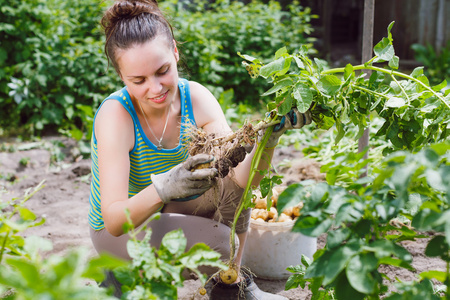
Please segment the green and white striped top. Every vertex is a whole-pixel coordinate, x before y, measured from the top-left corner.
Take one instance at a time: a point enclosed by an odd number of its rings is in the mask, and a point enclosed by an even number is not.
[[[106,98],[100,106],[107,101],[113,99],[119,101],[130,114],[133,120],[135,128],[135,146],[129,154],[130,160],[130,171],[128,197],[135,195],[152,183],[150,175],[164,173],[180,163],[186,160],[188,156],[187,146],[189,137],[187,132],[189,124],[195,125],[194,117],[190,95],[189,84],[187,80],[180,78],[178,85],[180,93],[182,112],[182,122],[180,132],[180,141],[177,147],[172,149],[164,149],[158,150],[156,146],[146,137],[137,116],[129,95],[125,87]],[[101,212],[101,201],[96,137],[93,131],[91,142],[91,155],[92,163],[91,168],[92,178],[89,201],[90,205],[89,213],[88,217],[90,226],[95,230],[99,230],[104,228],[103,218]]]

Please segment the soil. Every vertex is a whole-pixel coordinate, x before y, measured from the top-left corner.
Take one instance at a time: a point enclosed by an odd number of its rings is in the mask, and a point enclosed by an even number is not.
[[[21,196],[28,189],[36,187],[40,182],[44,181],[44,187],[40,190],[27,202],[27,206],[37,215],[45,217],[46,221],[43,225],[27,230],[26,235],[35,235],[49,239],[53,244],[53,249],[49,254],[63,254],[72,247],[84,246],[90,250],[90,255],[97,255],[90,242],[87,219],[90,176],[90,160],[82,158],[79,154],[77,143],[70,139],[62,137],[47,137],[35,143],[0,140],[0,149],[5,152],[0,152],[0,192],[3,188],[7,191],[0,194],[0,199],[7,200]],[[307,179],[323,180],[324,175],[320,173],[320,165],[315,161],[303,158],[300,152],[292,147],[276,149],[273,163],[278,172],[284,175],[284,183],[289,184]],[[416,241],[404,242],[404,246],[409,250],[413,257],[413,266],[416,270],[412,271],[390,267],[383,269],[391,279],[398,278],[405,281],[410,281],[416,279],[418,274],[427,270],[445,270],[445,263],[438,259],[426,257],[424,251],[428,239],[420,239]],[[300,288],[284,291],[286,280],[266,280],[256,277],[255,281],[260,289],[292,299],[310,299],[310,293]],[[208,299],[208,295],[202,297],[198,292],[200,285],[199,280],[189,279],[184,282],[184,287],[179,290],[179,299]],[[62,162],[52,163],[52,156],[60,150],[66,156]],[[320,236],[317,241],[317,247],[322,248],[325,243],[325,236]],[[64,148],[58,148],[55,144],[64,145]]]

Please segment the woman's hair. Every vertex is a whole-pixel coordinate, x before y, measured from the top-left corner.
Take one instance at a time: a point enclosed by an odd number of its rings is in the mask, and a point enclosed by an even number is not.
[[[117,50],[126,50],[133,46],[145,43],[152,40],[160,35],[166,38],[168,43],[169,47],[173,48],[173,39],[174,41],[173,29],[159,8],[156,0],[116,0],[114,4],[106,10],[101,20],[101,24],[105,31],[106,38],[105,49],[105,54],[114,67],[117,73],[120,74],[119,67],[117,61]]]

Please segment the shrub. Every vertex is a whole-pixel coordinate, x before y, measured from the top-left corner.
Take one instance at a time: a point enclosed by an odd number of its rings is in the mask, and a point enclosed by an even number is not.
[[[107,63],[103,53],[103,37],[99,29],[98,23],[101,12],[106,3],[83,0],[71,1],[47,0],[0,0],[2,8],[0,15],[2,22],[0,26],[0,113],[0,125],[4,128],[12,128],[23,125],[33,134],[39,133],[46,128],[56,128],[70,130],[73,137],[81,138],[83,130],[89,137],[91,128],[92,107],[97,107],[100,101],[118,84],[106,73]]]
[[[173,17],[172,24],[174,25],[176,38],[182,43],[179,47],[185,59],[188,77],[205,85],[218,97],[225,90],[233,89],[235,101],[255,104],[259,102],[259,96],[267,89],[268,85],[251,79],[242,64],[242,58],[237,54],[241,52],[265,59],[272,59],[274,49],[278,49],[285,46],[290,50],[298,50],[302,44],[307,44],[312,51],[312,39],[307,37],[313,30],[309,20],[316,16],[311,15],[309,8],[304,8],[295,1],[289,6],[287,10],[283,10],[279,2],[270,0],[267,4],[257,0],[252,1],[247,4],[237,1],[220,0],[213,3],[201,0],[195,0],[188,4],[174,0],[168,0],[161,3],[161,7],[168,15]]]

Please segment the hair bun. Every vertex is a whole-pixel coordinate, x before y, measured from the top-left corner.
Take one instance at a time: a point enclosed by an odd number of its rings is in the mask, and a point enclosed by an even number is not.
[[[158,4],[156,1],[148,0],[119,0],[114,4],[112,9],[114,17],[119,19],[124,18],[131,18],[142,13],[152,13],[159,12]]]

